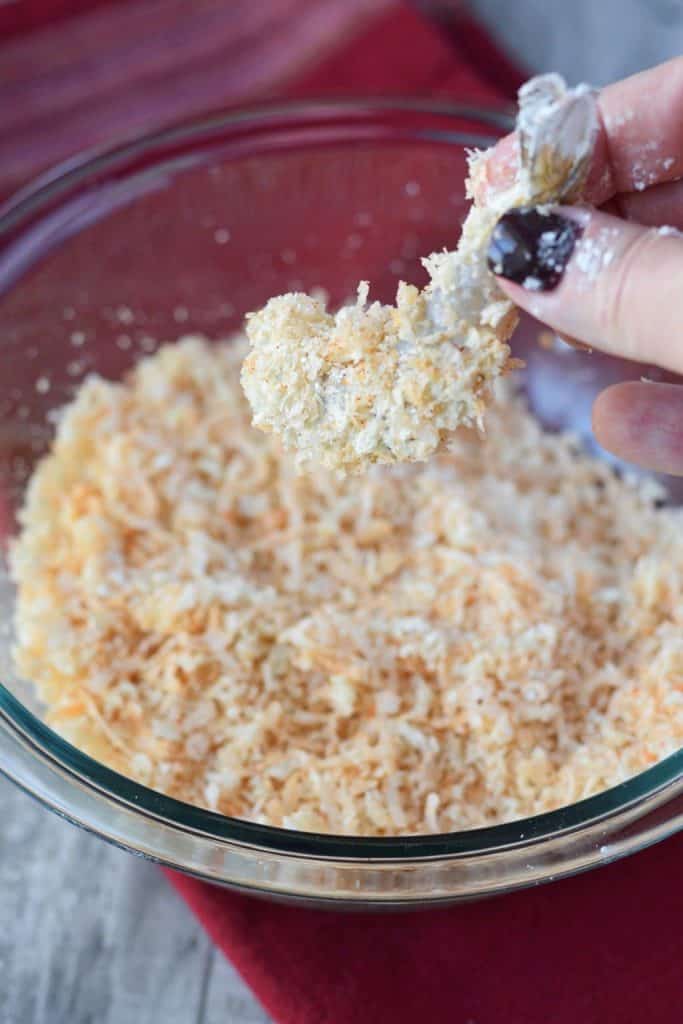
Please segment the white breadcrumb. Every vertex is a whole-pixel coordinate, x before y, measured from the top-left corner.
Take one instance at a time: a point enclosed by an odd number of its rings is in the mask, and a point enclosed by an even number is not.
[[[301,466],[319,464],[338,471],[359,473],[375,463],[423,461],[448,444],[458,426],[483,426],[483,414],[491,396],[491,382],[516,365],[507,342],[517,323],[517,309],[501,290],[487,266],[487,245],[492,231],[503,212],[526,203],[576,199],[588,168],[597,124],[594,96],[584,86],[569,91],[558,75],[547,75],[530,81],[520,91],[520,163],[515,182],[503,191],[488,191],[486,202],[470,208],[456,251],[436,253],[423,260],[431,281],[423,292],[401,281],[394,306],[368,302],[368,283],[359,284],[357,302],[331,314],[320,300],[299,292],[272,298],[261,311],[248,316],[247,332],[252,349],[243,365],[242,384],[253,411],[254,426],[280,436],[286,449],[294,451]],[[472,154],[467,194],[478,197],[486,168],[485,153]]]
[[[466,430],[453,439],[451,451],[424,464],[378,468],[363,477],[301,476],[275,440],[251,428],[238,377],[245,343],[216,344],[190,336],[140,363],[122,384],[90,378],[62,417],[53,448],[32,477],[11,562],[18,589],[16,661],[21,674],[35,682],[57,731],[110,766],[162,792],[223,813],[287,828],[359,835],[398,835],[447,831],[506,821],[566,805],[625,779],[675,751],[683,741],[683,515],[655,507],[653,493],[619,479],[604,465],[576,451],[571,440],[545,434],[507,386],[493,405],[486,439]]]

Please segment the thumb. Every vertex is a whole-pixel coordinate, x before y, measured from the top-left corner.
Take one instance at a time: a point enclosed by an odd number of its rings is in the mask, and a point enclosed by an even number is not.
[[[683,373],[683,235],[670,228],[651,229],[586,207],[515,209],[502,217],[492,234],[489,246],[489,267],[497,275],[501,287],[515,303],[559,332],[613,355]]]

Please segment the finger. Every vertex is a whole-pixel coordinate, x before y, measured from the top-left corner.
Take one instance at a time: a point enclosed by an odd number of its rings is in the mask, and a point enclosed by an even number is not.
[[[643,225],[650,226],[666,225],[683,231],[683,180],[657,185],[645,191],[616,195],[607,205],[608,211]]]
[[[601,122],[584,196],[587,202],[600,205],[618,193],[640,192],[656,184],[683,178],[683,58],[676,59],[611,85],[602,90],[598,98],[598,108]],[[508,135],[491,150],[486,162],[476,197],[478,202],[484,201],[489,193],[501,190],[513,183],[516,172],[518,149],[514,135]]]
[[[593,430],[600,445],[622,459],[657,472],[683,477],[683,386],[640,382],[625,382],[609,387],[598,396],[593,408]]]
[[[677,58],[608,86],[600,93],[598,104],[602,127],[596,146],[594,158],[585,193],[586,201],[598,204],[616,193],[639,192],[656,184],[675,180],[683,175],[683,58]]]
[[[506,189],[515,181],[519,164],[519,146],[517,134],[513,133],[503,137],[488,153],[473,183],[473,198],[477,204],[483,205],[488,197]]]
[[[683,237],[612,217],[600,211],[561,207],[549,212],[540,210],[514,210],[502,217],[491,236],[488,255],[490,268],[497,274],[502,289],[522,308],[557,331],[608,353],[636,361],[655,364],[675,372],[683,372]]]

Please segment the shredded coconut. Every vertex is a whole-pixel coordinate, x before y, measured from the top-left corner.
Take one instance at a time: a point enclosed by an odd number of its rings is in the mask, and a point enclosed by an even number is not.
[[[466,430],[452,439],[452,450],[424,464],[377,468],[363,477],[300,476],[275,439],[252,429],[238,379],[245,343],[216,344],[190,336],[142,361],[121,384],[90,377],[60,419],[56,441],[30,482],[10,563],[18,587],[16,661],[21,674],[35,682],[55,729],[89,753],[148,786],[224,814],[296,829],[352,834],[397,835],[454,830],[502,822],[566,805],[623,780],[676,750],[683,740],[683,515],[654,505],[656,491],[617,478],[607,466],[579,453],[571,439],[545,435],[509,387],[499,384],[486,439]]]

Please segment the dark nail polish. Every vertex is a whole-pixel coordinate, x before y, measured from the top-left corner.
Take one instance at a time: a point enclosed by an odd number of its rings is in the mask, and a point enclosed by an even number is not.
[[[532,291],[549,291],[555,288],[561,279],[582,230],[581,225],[553,211],[543,212],[536,208],[518,208],[510,211],[501,217],[491,235],[487,255],[489,270]]]

